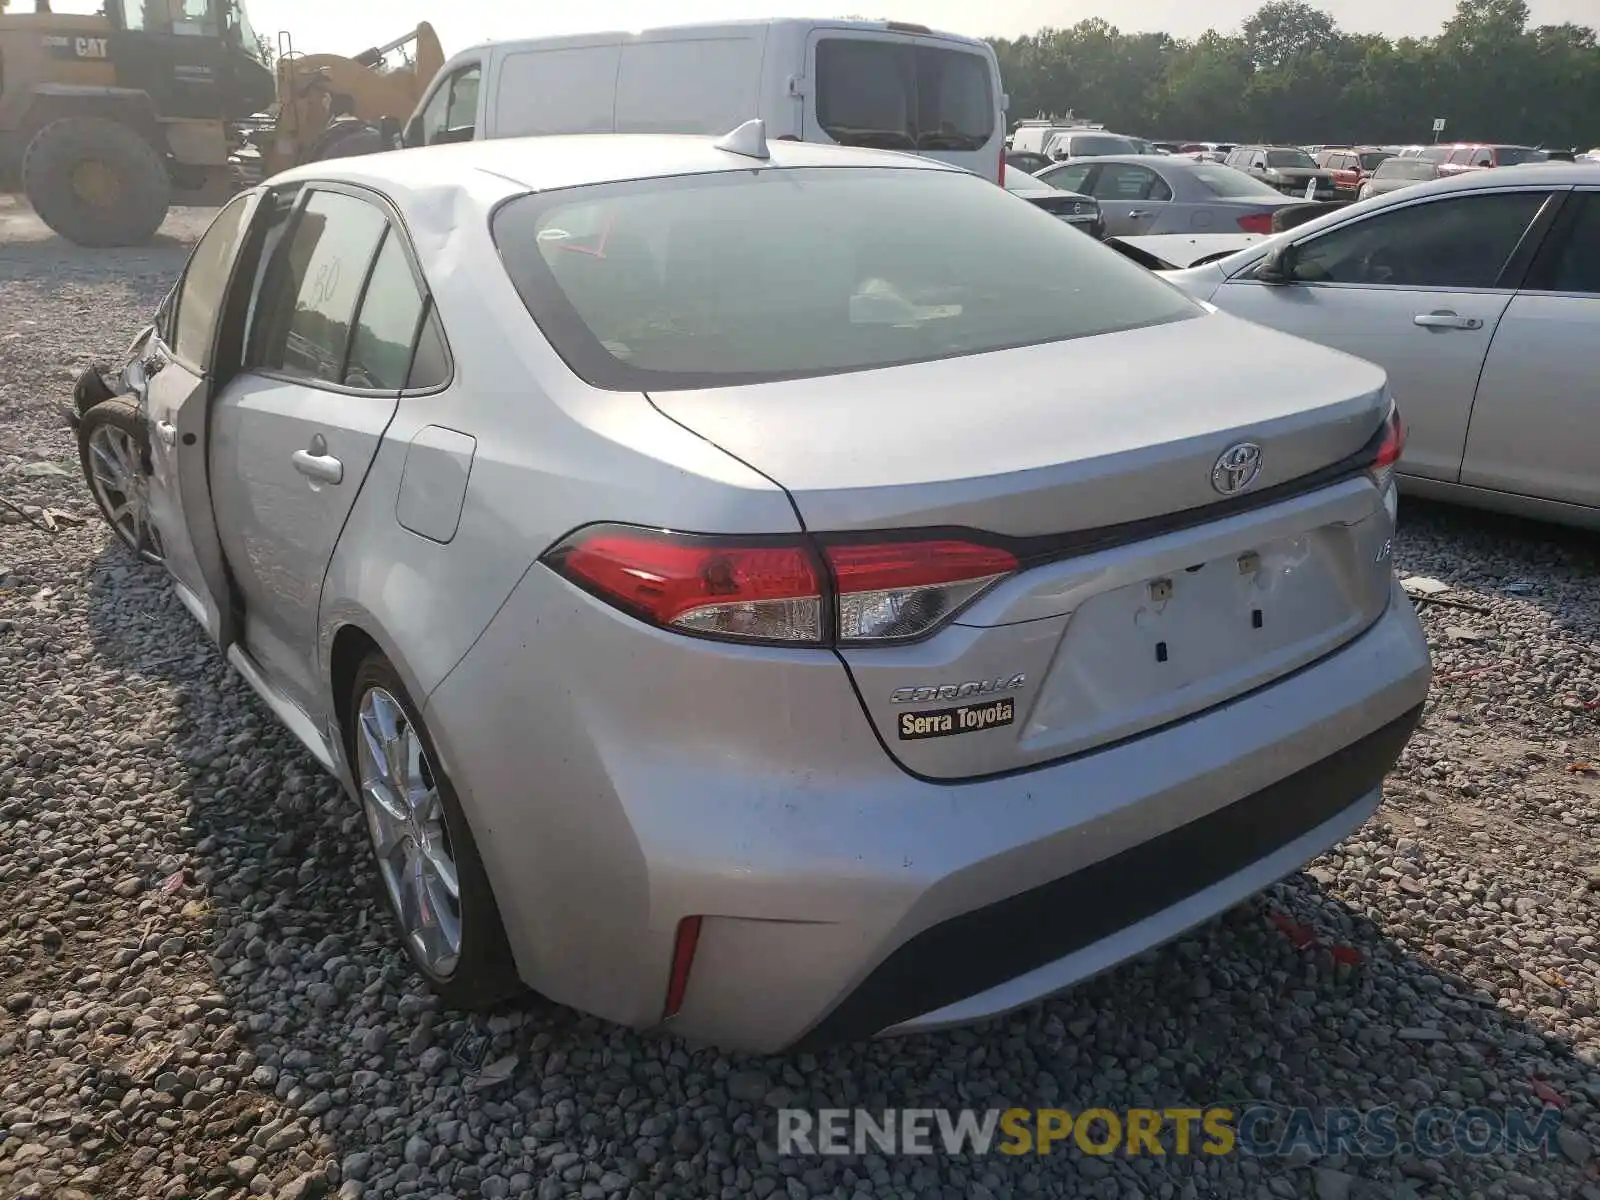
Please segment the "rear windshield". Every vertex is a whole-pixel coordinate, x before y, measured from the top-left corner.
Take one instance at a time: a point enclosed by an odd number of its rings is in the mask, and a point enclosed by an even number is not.
[[[1302,151],[1294,150],[1274,150],[1266,152],[1267,165],[1272,168],[1302,168],[1315,169],[1318,165],[1309,155]]]
[[[909,42],[837,37],[819,39],[816,51],[816,109],[819,126],[837,143],[900,150],[976,150],[984,147],[994,132],[997,113],[989,61],[980,54]]]
[[[1516,165],[1524,163],[1548,161],[1548,156],[1544,151],[1525,147],[1497,147],[1495,151],[1497,163],[1502,166]]]
[[[1083,134],[1061,135],[1056,144],[1057,148],[1066,150],[1069,155],[1074,157],[1140,154],[1140,149],[1132,140],[1114,135]]]
[[[1429,162],[1445,162],[1451,154],[1453,148],[1449,146],[1429,146],[1420,153],[1419,157]]]
[[[1431,179],[1435,177],[1437,169],[1433,162],[1416,158],[1393,158],[1380,163],[1374,174],[1374,178],[1396,178]]]
[[[1183,294],[1108,248],[980,177],[955,171],[839,168],[725,172],[568,189],[520,197],[500,208],[493,221],[494,237],[509,275],[539,327],[574,372],[595,386],[616,390],[694,388],[833,374],[1071,339],[1198,316],[1203,311]]]
[[[1393,156],[1387,152],[1379,151],[1377,152],[1362,152],[1359,157],[1362,170],[1372,171],[1379,165]]]
[[[1232,167],[1220,164],[1197,163],[1188,173],[1210,194],[1220,198],[1271,197],[1279,200],[1282,196],[1276,189],[1247,174]]]

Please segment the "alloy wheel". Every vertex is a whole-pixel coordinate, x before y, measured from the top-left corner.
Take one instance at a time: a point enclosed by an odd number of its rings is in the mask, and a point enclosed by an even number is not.
[[[394,695],[376,686],[364,692],[358,709],[357,753],[360,796],[381,875],[408,944],[419,963],[436,978],[449,978],[460,958],[462,928],[459,875],[435,775],[420,738]]]
[[[158,563],[162,560],[163,550],[158,533],[150,519],[148,480],[139,466],[140,454],[128,432],[112,424],[102,423],[91,430],[88,441],[90,485],[116,535],[144,561]]]

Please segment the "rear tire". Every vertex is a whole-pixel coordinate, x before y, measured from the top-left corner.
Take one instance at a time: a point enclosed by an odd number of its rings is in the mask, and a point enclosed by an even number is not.
[[[163,157],[139,132],[119,122],[99,117],[66,117],[48,124],[31,140],[24,154],[22,176],[24,193],[40,218],[55,232],[81,247],[102,248],[136,245],[149,241],[164,221],[170,201],[171,183]]]
[[[353,680],[344,740],[383,894],[393,914],[408,958],[450,1007],[484,1009],[526,991],[516,971],[498,909],[471,830],[425,726],[394,667],[376,651],[361,663]],[[386,743],[398,748],[394,759],[379,753]],[[455,895],[451,897],[448,876],[454,874]],[[398,773],[403,786],[391,787]]]

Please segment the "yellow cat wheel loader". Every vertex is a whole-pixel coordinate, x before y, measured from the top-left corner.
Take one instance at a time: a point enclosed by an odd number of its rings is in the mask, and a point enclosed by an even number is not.
[[[230,123],[273,102],[276,82],[241,0],[12,0],[0,4],[0,187],[23,191],[40,218],[60,235],[83,246],[100,247],[139,244],[154,235],[171,203],[216,203],[229,190]]]
[[[0,190],[21,190],[43,222],[64,238],[89,248],[141,244],[155,234],[171,204],[218,204],[241,186],[298,163],[397,146],[398,130],[445,59],[433,28],[425,23],[401,38],[350,57],[295,52],[287,34],[278,34],[276,51],[253,30],[242,0],[0,0]]]

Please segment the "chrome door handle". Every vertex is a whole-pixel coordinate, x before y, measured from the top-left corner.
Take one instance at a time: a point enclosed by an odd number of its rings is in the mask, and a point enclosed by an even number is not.
[[[155,425],[158,436],[164,445],[171,447],[176,443],[176,429],[173,423],[163,420],[158,420]]]
[[[1152,215],[1149,211],[1137,209],[1130,209],[1126,215],[1130,218],[1142,218]]]
[[[1452,311],[1435,311],[1414,316],[1414,324],[1420,327],[1434,329],[1449,329],[1476,330],[1482,328],[1483,323],[1481,319],[1473,317],[1463,317]]]
[[[328,454],[326,440],[320,433],[313,437],[308,450],[295,451],[292,456],[294,467],[298,472],[312,480],[336,485],[342,482],[343,468],[341,460]]]

